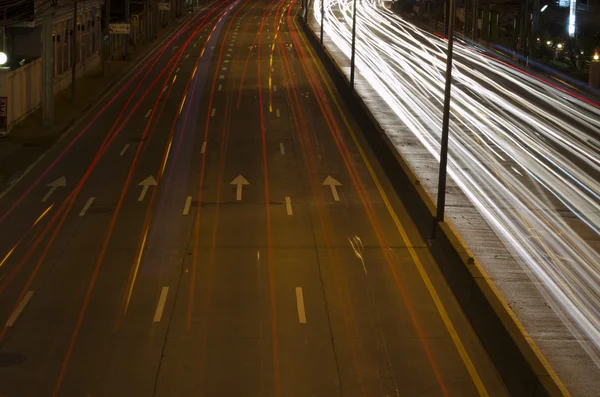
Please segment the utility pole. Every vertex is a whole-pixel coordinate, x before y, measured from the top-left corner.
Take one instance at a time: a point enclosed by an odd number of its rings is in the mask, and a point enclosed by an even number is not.
[[[124,60],[128,60],[129,58],[129,39],[130,37],[128,33],[125,37],[123,49],[123,56]],[[125,0],[125,13],[124,17],[125,21],[123,21],[127,24],[130,24],[130,0]]]
[[[531,46],[530,53],[530,57],[532,60],[537,57],[538,46],[538,42],[537,40],[539,32],[539,24],[540,4],[540,0],[533,0],[532,19],[531,40],[530,38]]]
[[[320,37],[321,45],[323,45],[324,41],[323,42],[324,36],[323,38],[324,32],[324,1],[326,0],[320,0],[321,2],[321,8],[320,6],[321,12],[321,16]]]
[[[52,46],[52,7],[55,3],[44,3],[46,4],[43,16],[42,37],[42,102],[43,124],[47,126],[54,124],[54,110],[53,75],[52,73],[53,69]]]
[[[110,56],[110,44],[107,38],[109,38],[110,8],[111,4],[111,0],[106,0],[105,5],[105,20],[104,33],[102,39],[102,71],[103,75],[107,73],[105,64]]]
[[[441,137],[440,158],[436,217],[434,221],[431,237],[431,241],[435,239],[437,224],[444,221],[446,188],[447,170],[448,144],[449,136],[449,119],[451,95],[452,71],[453,43],[455,8],[455,0],[447,0],[450,5],[450,10],[448,32],[448,42],[447,57],[446,74],[445,91],[443,113],[442,138]]]
[[[353,18],[352,31],[351,54],[351,67],[350,84],[352,88],[354,88],[355,66],[355,52],[356,30],[356,0],[353,0]]]
[[[77,36],[78,32],[77,15],[77,0],[73,0],[73,24],[72,47],[72,51],[71,55],[72,61],[72,70],[71,93],[71,99],[74,103],[76,99],[76,71],[77,55],[76,57],[77,49]]]
[[[473,0],[472,31],[472,38],[474,41],[477,40],[477,34],[479,21],[478,0]]]

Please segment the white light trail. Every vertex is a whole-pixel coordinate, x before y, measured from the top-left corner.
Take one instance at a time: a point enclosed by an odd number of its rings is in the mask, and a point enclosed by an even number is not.
[[[589,353],[600,364],[600,255],[579,233],[586,234],[588,240],[599,240],[600,231],[600,109],[525,73],[491,58],[467,45],[456,45],[455,52],[450,130],[449,174],[524,267],[540,280],[571,328],[584,333],[595,346]],[[358,72],[402,123],[401,130],[386,132],[399,148],[408,134],[415,137],[434,159],[438,159],[442,119],[446,41],[417,28],[381,6],[377,0],[357,0],[356,68]],[[324,0],[324,34],[349,59],[351,42],[352,0]],[[314,0],[312,12],[313,20],[320,24],[321,0]]]

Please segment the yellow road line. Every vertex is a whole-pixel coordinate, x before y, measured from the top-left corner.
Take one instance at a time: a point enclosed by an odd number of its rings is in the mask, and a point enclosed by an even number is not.
[[[478,391],[480,396],[485,397],[489,396],[477,371],[455,329],[431,281],[406,232],[394,210],[383,188],[370,163],[351,126],[333,92],[321,67],[315,58],[313,52],[303,36],[299,35],[313,60],[313,63],[317,69],[326,88],[344,122],[375,185],[406,246],[433,301],[455,345],[462,360]],[[299,30],[297,23],[294,21],[295,26]]]

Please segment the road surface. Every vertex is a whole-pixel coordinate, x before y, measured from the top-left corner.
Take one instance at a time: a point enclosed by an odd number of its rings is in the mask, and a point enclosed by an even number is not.
[[[293,20],[299,4],[285,0],[241,0],[206,3],[134,70],[129,79],[104,98],[0,200],[0,340],[0,396],[393,396],[503,396],[505,389],[400,202]]]

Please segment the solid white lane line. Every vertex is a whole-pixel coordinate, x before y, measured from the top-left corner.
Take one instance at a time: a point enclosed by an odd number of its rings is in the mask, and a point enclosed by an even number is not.
[[[184,207],[183,211],[183,215],[188,215],[189,213],[190,208],[192,200],[192,196],[187,196]]]
[[[169,288],[168,286],[164,286],[161,291],[154,317],[153,322],[160,322],[162,317],[168,293]]]
[[[222,85],[219,85],[218,87],[218,91],[221,91],[222,87]]]
[[[277,91],[277,86],[275,85],[273,85],[273,91],[277,92],[275,91]]]
[[[24,309],[28,302],[31,298],[34,292],[35,291],[28,291],[21,302],[19,304],[8,320],[5,326],[7,327],[11,327],[16,321],[21,313]]]
[[[280,113],[279,109],[276,109],[276,115],[278,119],[280,117]]]
[[[207,141],[203,142],[200,153],[202,154],[205,153],[207,142],[205,142]]]
[[[306,323],[306,316],[305,309],[304,305],[303,292],[301,287],[296,287],[296,297],[297,303],[298,317],[299,321],[302,325]]]
[[[280,152],[283,156],[285,153],[284,144],[282,143],[280,143]]]
[[[152,112],[152,109],[149,109],[145,115],[145,116],[143,117],[148,118]]]
[[[80,217],[83,217],[95,199],[95,197],[90,197],[82,209],[79,214]]]
[[[129,144],[125,144],[125,145],[121,151],[120,154],[120,156],[123,156],[129,147],[130,146]]]
[[[285,197],[286,207],[287,215],[290,216],[294,215],[293,214],[291,200],[292,199],[288,196]]]
[[[216,108],[213,108],[211,113],[211,117],[214,117],[216,110]]]

